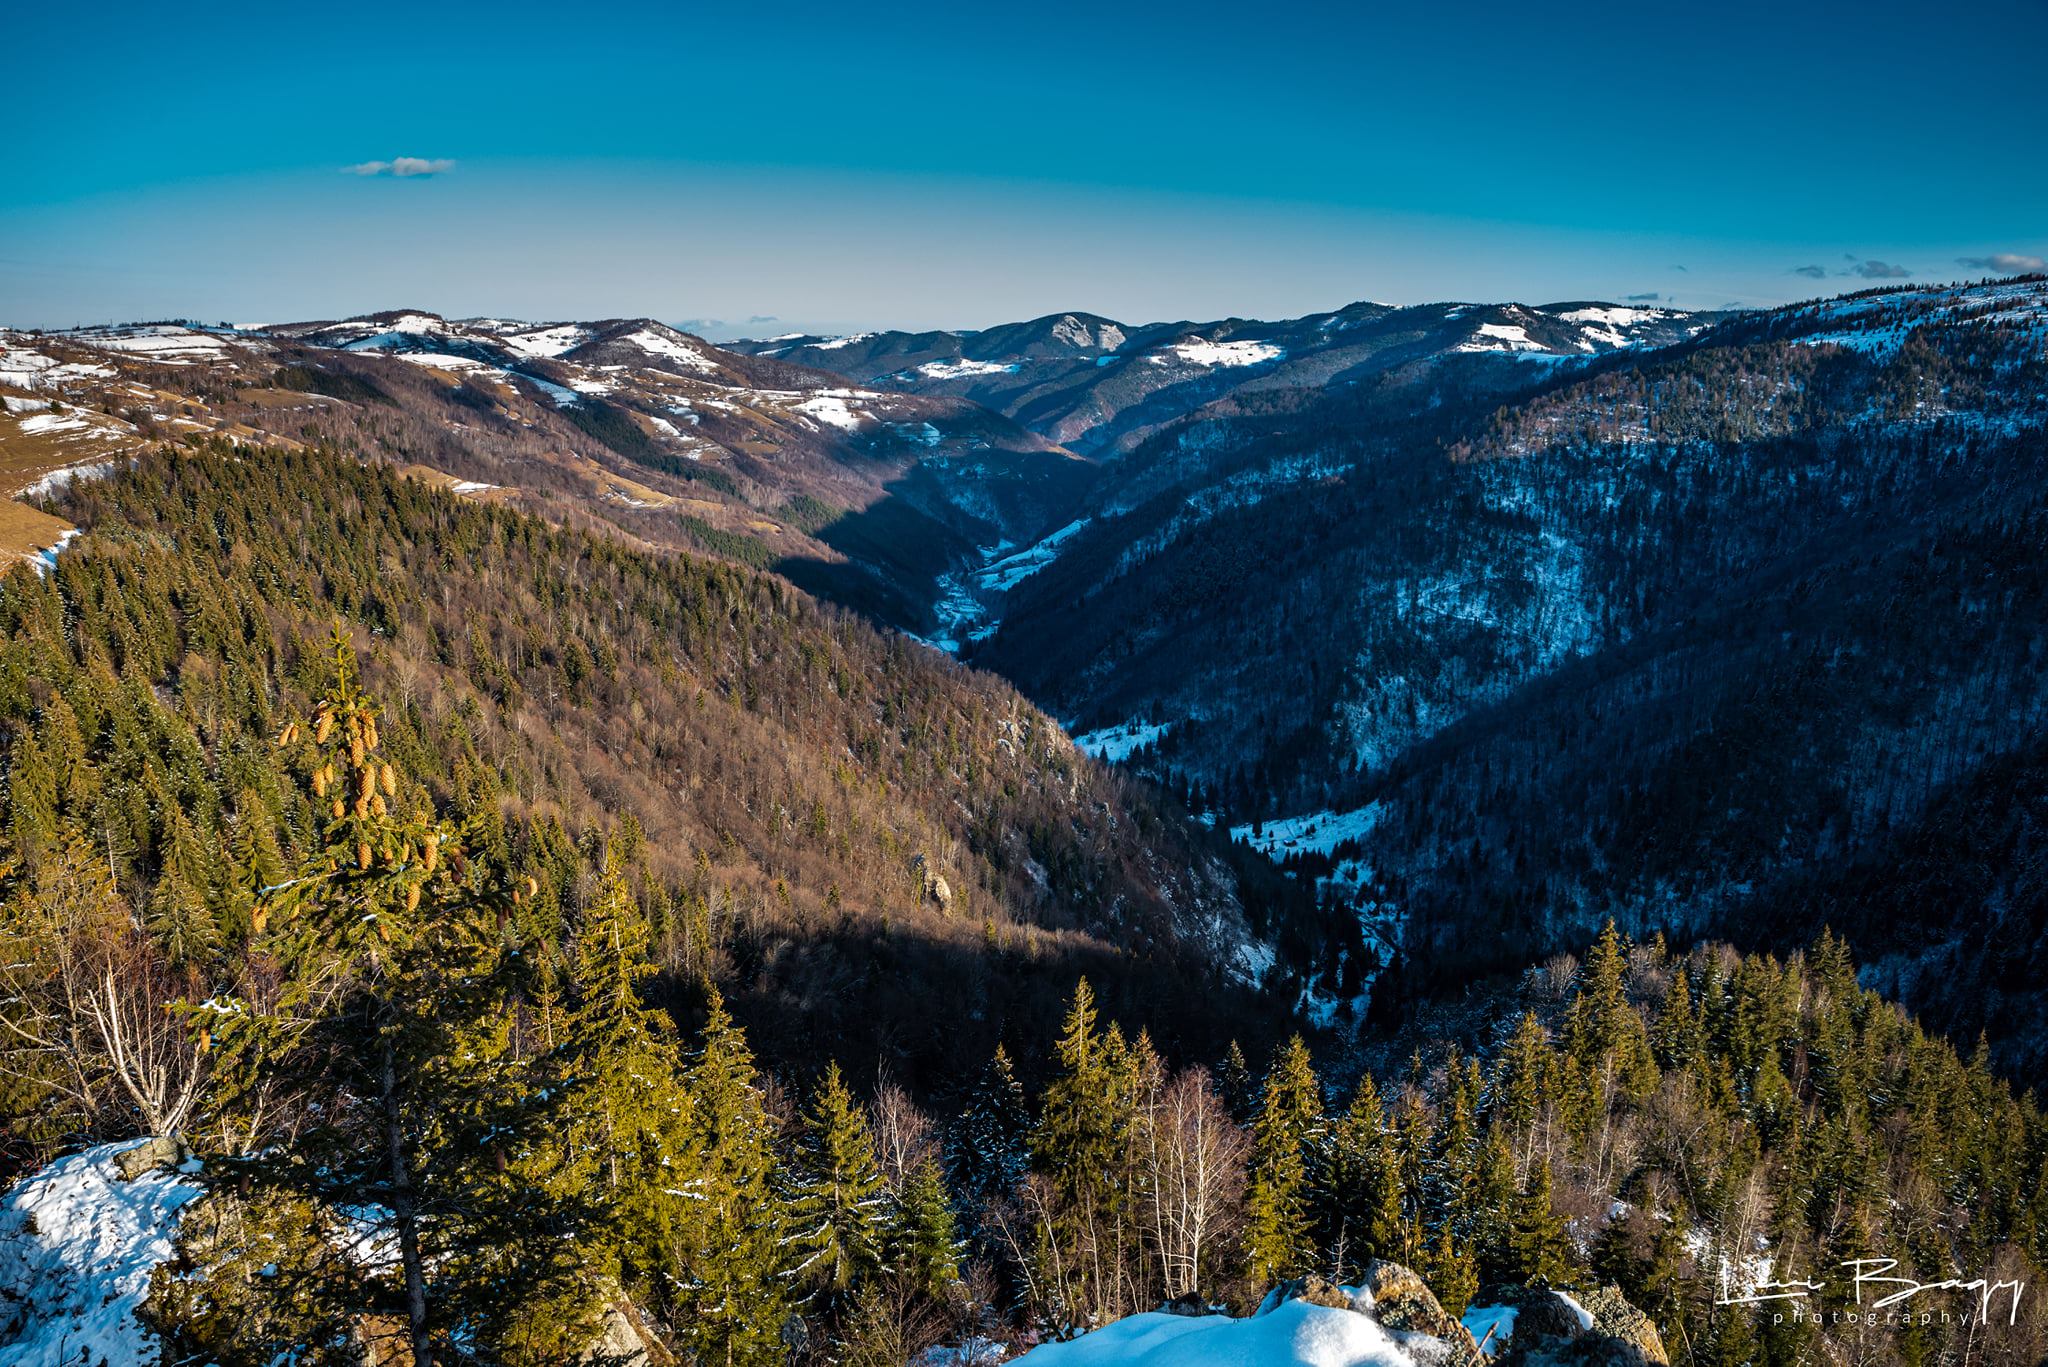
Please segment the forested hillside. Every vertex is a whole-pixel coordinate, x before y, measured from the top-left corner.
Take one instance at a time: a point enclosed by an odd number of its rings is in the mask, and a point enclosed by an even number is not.
[[[86,531],[44,574],[17,568],[0,591],[0,713],[6,727],[8,878],[14,929],[36,946],[31,974],[55,971],[46,954],[100,952],[98,916],[131,910],[143,933],[112,938],[148,981],[199,995],[247,986],[259,896],[316,847],[320,814],[297,755],[272,746],[280,728],[334,682],[327,637],[339,623],[356,638],[365,688],[385,706],[381,743],[408,783],[395,800],[469,826],[474,858],[539,880],[516,914],[516,934],[550,980],[593,883],[596,832],[619,832],[670,1007],[689,1016],[705,976],[722,984],[771,1059],[799,1063],[826,1037],[843,1058],[927,1087],[1015,1030],[1045,1027],[1073,973],[1084,970],[1179,1048],[1213,1048],[1251,1000],[1224,965],[1256,923],[1284,914],[1276,879],[1232,870],[1215,839],[1074,749],[1056,727],[1002,684],[810,600],[770,576],[556,528],[327,451],[215,447],[150,454],[116,477],[73,485],[64,508]],[[16,1076],[5,1107],[12,1160],[135,1124],[133,1099],[81,1075],[47,1093]],[[51,1037],[44,1064],[58,1066],[66,1044]]]
[[[969,401],[862,389],[826,372],[725,351],[648,318],[543,325],[392,310],[341,321],[273,325],[258,329],[162,322],[33,333],[0,329],[0,489],[50,486],[168,440],[214,435],[264,446],[319,446],[400,464],[469,498],[500,503],[656,546],[688,548],[757,567],[780,564],[803,585],[903,629],[929,630],[937,576],[1002,538],[1035,539],[1060,523],[1092,467],[1044,439]],[[8,527],[0,524],[0,549],[14,549]]]
[[[1094,488],[1094,517],[1007,596],[999,628],[971,658],[1007,674],[1083,731],[1144,741],[1134,758],[1381,925],[1400,923],[1417,990],[1568,943],[1611,911],[1634,931],[1696,935],[1739,924],[1780,945],[1819,930],[1818,904],[1868,959],[1895,958],[1907,1000],[1932,1006],[1946,964],[2023,961],[2040,933],[2039,899],[2012,908],[1988,884],[1934,912],[1927,943],[1891,943],[1891,921],[1822,891],[1835,872],[1879,853],[1954,788],[2033,744],[2042,716],[2038,661],[2048,615],[2037,572],[2047,371],[2038,280],[1954,290],[1893,291],[1733,320],[1680,345],[1529,371],[1508,403],[1446,364],[1348,389],[1286,395],[1199,416],[1110,467]],[[2031,1066],[2040,1046],[2031,1007],[1982,1015],[2007,1066]],[[2006,974],[2006,992],[2038,997]]]

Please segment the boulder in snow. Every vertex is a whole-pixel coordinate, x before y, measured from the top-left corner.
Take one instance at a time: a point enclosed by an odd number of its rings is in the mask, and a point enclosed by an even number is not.
[[[1511,1336],[1496,1361],[1498,1367],[1669,1367],[1669,1358],[1654,1322],[1612,1286],[1579,1293],[1537,1288],[1524,1295],[1513,1320]]]
[[[1376,1258],[1366,1267],[1359,1289],[1380,1324],[1407,1346],[1418,1362],[1446,1367],[1477,1367],[1485,1360],[1464,1324],[1445,1310],[1418,1273],[1404,1265]]]

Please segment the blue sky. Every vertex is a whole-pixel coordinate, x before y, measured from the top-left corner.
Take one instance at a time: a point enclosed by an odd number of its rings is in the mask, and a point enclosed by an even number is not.
[[[11,172],[0,180],[0,320],[35,325],[183,315],[251,321],[405,307],[537,317],[631,314],[725,321],[741,330],[978,325],[1076,307],[1132,320],[1296,314],[1354,300],[1656,298],[1690,306],[1777,302],[1893,278],[1954,279],[2048,254],[2048,3],[1661,6],[1656,4],[1032,5],[166,6],[115,2],[90,13],[39,5],[9,20]],[[343,172],[403,157],[445,166],[430,175]]]

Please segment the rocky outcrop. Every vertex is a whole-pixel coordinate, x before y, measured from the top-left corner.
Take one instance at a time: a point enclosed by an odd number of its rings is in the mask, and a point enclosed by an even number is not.
[[[1280,1282],[1268,1294],[1261,1306],[1262,1312],[1292,1301],[1370,1314],[1370,1301],[1349,1289],[1338,1286],[1315,1274]]]
[[[1339,1286],[1315,1274],[1278,1283],[1265,1297],[1254,1317],[1270,1314],[1290,1301],[1345,1310],[1371,1318],[1420,1367],[1514,1367],[1670,1367],[1656,1324],[1613,1287],[1567,1293],[1539,1284],[1508,1295],[1505,1304],[1515,1313],[1502,1316],[1503,1327],[1513,1326],[1488,1345],[1494,1355],[1490,1360],[1461,1320],[1447,1312],[1417,1271],[1397,1263],[1376,1259],[1368,1264],[1355,1287]],[[1188,1308],[1164,1307],[1178,1313],[1203,1313],[1199,1299],[1190,1297]]]
[[[1368,1265],[1357,1288],[1340,1287],[1315,1274],[1277,1284],[1264,1300],[1258,1313],[1264,1314],[1291,1301],[1348,1310],[1371,1318],[1421,1367],[1480,1367],[1485,1361],[1468,1330],[1441,1305],[1419,1274],[1404,1265],[1378,1259]]]
[[[672,1367],[676,1359],[647,1327],[632,1302],[622,1297],[607,1308],[601,1324],[599,1339],[582,1359],[583,1367]]]
[[[1669,1359],[1655,1324],[1612,1286],[1579,1293],[1567,1293],[1540,1287],[1528,1290],[1519,1301],[1511,1339],[1496,1361],[1496,1367],[1669,1367]]]
[[[947,881],[925,854],[919,853],[911,860],[911,872],[919,882],[922,898],[936,905],[941,911],[949,910],[953,899],[953,893]]]
[[[1461,1321],[1444,1309],[1418,1273],[1401,1264],[1376,1259],[1369,1263],[1361,1280],[1361,1290],[1370,1297],[1374,1312],[1384,1327],[1395,1334],[1432,1339],[1444,1346],[1433,1350],[1430,1360],[1470,1367],[1484,1361],[1474,1340]],[[1425,1360],[1420,1344],[1410,1350],[1421,1360]]]

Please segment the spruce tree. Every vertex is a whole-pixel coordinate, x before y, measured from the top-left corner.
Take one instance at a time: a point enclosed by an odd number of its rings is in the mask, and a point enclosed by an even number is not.
[[[776,1189],[776,1166],[771,1144],[773,1128],[758,1086],[752,1054],[716,989],[706,985],[708,1012],[702,1040],[685,1074],[690,1106],[684,1141],[697,1162],[690,1189],[695,1217],[679,1225],[672,1250],[682,1291],[674,1314],[684,1347],[703,1363],[774,1364],[784,1357],[780,1333],[788,1314],[788,1280],[796,1251]]]
[[[885,1238],[888,1264],[902,1281],[927,1296],[939,1300],[959,1277],[960,1239],[938,1163],[928,1157],[913,1166],[891,1204]]]
[[[619,1276],[634,1284],[653,1278],[678,1224],[693,1214],[685,1189],[695,1176],[696,1156],[689,1150],[690,1098],[683,1085],[681,1049],[668,1015],[642,1000],[642,985],[655,970],[648,956],[647,929],[627,883],[616,843],[608,854],[596,891],[576,930],[567,984],[571,1000],[566,1012],[555,1012],[552,985],[543,979],[536,998],[543,1018],[559,1014],[553,1063],[563,1089],[569,1163],[574,1179],[592,1191],[605,1216],[595,1236],[616,1255]]]
[[[1037,1259],[1048,1275],[1041,1278],[1059,1313],[1074,1317],[1099,1311],[1112,1297],[1117,1233],[1127,1225],[1126,1195],[1119,1180],[1128,1160],[1133,1118],[1127,1094],[1129,1051],[1116,1027],[1099,1031],[1092,989],[1080,979],[1054,1054],[1059,1070],[1044,1094],[1042,1114],[1030,1140],[1033,1164],[1050,1182],[1051,1202],[1038,1237]]]
[[[1307,1158],[1321,1124],[1321,1091],[1303,1041],[1296,1034],[1283,1046],[1270,1070],[1253,1132],[1252,1177],[1248,1196],[1247,1265],[1255,1283],[1302,1275],[1314,1267],[1316,1253],[1308,1205]]]
[[[1533,1012],[1525,1012],[1497,1061],[1491,1086],[1491,1126],[1505,1132],[1516,1166],[1518,1180],[1534,1156],[1537,1125],[1546,1099],[1551,1093],[1554,1068],[1547,1031]]]
[[[1013,1194],[1029,1164],[1028,1141],[1031,1125],[1024,1092],[1017,1080],[1007,1051],[999,1044],[971,1088],[948,1149],[948,1164],[954,1188],[972,1209]]]
[[[843,1307],[859,1284],[883,1268],[886,1203],[883,1180],[866,1116],[845,1086],[837,1062],[830,1064],[805,1118],[803,1140],[795,1166],[795,1192],[790,1211],[792,1235],[801,1254],[798,1275],[828,1312]]]
[[[1500,1126],[1491,1128],[1482,1146],[1472,1189],[1471,1245],[1478,1276],[1483,1283],[1512,1280],[1518,1265],[1514,1237],[1519,1195],[1514,1158],[1507,1135]]]
[[[1470,1247],[1455,1239],[1448,1228],[1441,1230],[1420,1271],[1428,1285],[1445,1311],[1454,1318],[1462,1316],[1478,1289],[1479,1282]]]
[[[545,1172],[549,1119],[510,1047],[506,993],[508,945],[498,931],[521,892],[502,890],[463,857],[461,838],[418,803],[400,813],[398,775],[379,754],[378,710],[354,685],[352,650],[338,630],[333,643],[334,685],[319,706],[306,750],[294,723],[280,743],[303,759],[325,818],[317,847],[293,877],[257,902],[252,927],[283,972],[282,988],[268,1011],[228,998],[192,1012],[212,1025],[234,1101],[264,1094],[302,1095],[312,1105],[291,1141],[253,1156],[224,1155],[209,1171],[297,1194],[325,1211],[366,1211],[397,1248],[396,1302],[414,1367],[486,1351],[506,1361],[544,1361],[587,1345],[594,1311],[581,1291],[586,1271],[578,1240],[587,1212]],[[353,1309],[370,1311],[385,1295],[368,1272]]]
[[[1346,1112],[1329,1126],[1320,1144],[1313,1182],[1317,1240],[1331,1275],[1340,1279],[1375,1258],[1401,1257],[1402,1196],[1398,1157],[1376,1084],[1369,1074],[1363,1077]]]
[[[1664,1068],[1676,1070],[1687,1068],[1701,1056],[1704,1046],[1701,1022],[1693,1003],[1690,976],[1682,965],[1676,972],[1654,1030],[1654,1041],[1657,1060]]]
[[[1232,1038],[1217,1074],[1218,1091],[1232,1117],[1241,1125],[1249,1125],[1257,1107],[1257,1090],[1254,1085],[1246,1058],[1238,1042]]]
[[[1538,1163],[1516,1203],[1512,1236],[1513,1274],[1516,1280],[1526,1281],[1541,1277],[1554,1280],[1564,1275],[1570,1250],[1565,1231],[1565,1222],[1554,1208],[1552,1176],[1548,1163]]]

